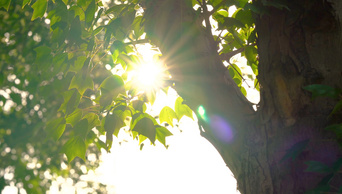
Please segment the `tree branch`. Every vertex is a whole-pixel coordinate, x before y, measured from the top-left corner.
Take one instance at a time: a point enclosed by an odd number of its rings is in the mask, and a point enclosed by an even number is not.
[[[143,39],[134,41],[128,42],[124,43],[128,45],[129,45],[144,44],[149,43],[149,40],[147,39]]]

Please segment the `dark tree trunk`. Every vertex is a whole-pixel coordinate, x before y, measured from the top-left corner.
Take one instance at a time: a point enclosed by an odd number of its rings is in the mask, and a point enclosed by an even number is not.
[[[173,76],[175,83],[175,88],[193,110],[197,110],[199,106],[203,106],[206,110],[208,117],[201,119],[199,114],[202,135],[215,146],[234,175],[238,183],[238,188],[241,193],[303,193],[314,188],[328,174],[321,174],[304,171],[307,167],[305,161],[320,161],[330,166],[342,154],[336,142],[334,134],[323,129],[332,122],[341,122],[341,116],[327,119],[336,101],[328,98],[318,98],[312,101],[311,94],[302,88],[311,84],[325,84],[335,87],[342,88],[342,65],[340,17],[342,16],[342,3],[336,0],[335,4],[319,0],[287,1],[287,6],[291,11],[265,7],[269,13],[256,16],[256,27],[258,35],[259,65],[259,78],[261,89],[261,100],[257,111],[253,110],[251,105],[242,94],[229,75],[220,58],[211,33],[203,28],[201,18],[197,16],[190,6],[181,0],[151,0],[146,4],[145,15],[145,29],[152,40],[161,50]],[[304,150],[294,159],[283,159],[289,149],[299,142],[309,142]],[[330,183],[334,188],[340,186],[342,181],[336,175]]]

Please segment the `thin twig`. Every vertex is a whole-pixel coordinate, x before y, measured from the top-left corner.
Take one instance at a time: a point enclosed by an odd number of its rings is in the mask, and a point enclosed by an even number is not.
[[[108,55],[107,51],[99,60],[92,68],[90,71],[93,71],[94,69],[100,62],[104,57]]]
[[[203,5],[200,0],[197,0],[197,1],[200,5],[202,8]]]
[[[149,40],[147,39],[143,39],[134,41],[128,42],[124,43],[126,44],[129,45],[133,44],[131,45],[142,44],[149,43]]]

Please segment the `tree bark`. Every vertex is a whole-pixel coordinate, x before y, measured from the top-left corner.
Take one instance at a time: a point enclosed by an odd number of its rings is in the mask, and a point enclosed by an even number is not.
[[[196,114],[199,120],[201,134],[214,145],[237,180],[238,190],[242,193],[303,193],[312,189],[319,183],[326,174],[311,173],[305,171],[307,166],[304,162],[311,160],[323,162],[329,166],[341,156],[341,151],[336,143],[334,135],[323,129],[330,123],[337,121],[341,122],[341,116],[329,120],[328,116],[336,101],[327,98],[311,99],[311,94],[303,89],[303,86],[319,83],[342,88],[342,70],[341,35],[340,22],[341,4],[337,0],[334,4],[319,0],[288,1],[286,6],[292,11],[286,9],[280,10],[273,7],[265,7],[267,13],[256,16],[256,26],[258,37],[259,65],[259,80],[261,88],[261,100],[256,112],[242,94],[230,76],[217,53],[218,49],[211,33],[202,26],[202,19],[185,0],[150,0],[145,6],[145,29],[149,37],[160,49],[174,79],[175,88],[185,101]],[[295,160],[288,159],[282,160],[289,149],[299,142],[305,142],[308,139],[308,144]],[[196,111],[201,105],[205,108],[207,117],[203,118]],[[341,185],[341,181],[336,176],[330,183],[336,187]],[[255,1],[255,5],[262,6],[260,1]]]

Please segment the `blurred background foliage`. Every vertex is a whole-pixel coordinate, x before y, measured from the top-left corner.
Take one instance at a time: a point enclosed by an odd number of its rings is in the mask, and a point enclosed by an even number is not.
[[[46,123],[51,117],[55,117],[59,106],[63,101],[61,94],[62,90],[69,86],[65,83],[71,76],[61,79],[60,75],[50,76],[47,71],[41,71],[37,66],[32,65],[36,58],[36,53],[33,49],[42,46],[50,47],[53,43],[49,40],[51,36],[49,27],[48,20],[40,19],[31,21],[33,10],[29,5],[22,8],[22,2],[17,1],[9,6],[9,10],[0,9],[0,35],[1,39],[0,48],[0,151],[1,158],[0,163],[0,192],[7,185],[14,186],[25,189],[27,193],[45,193],[49,188],[53,180],[60,176],[72,178],[75,184],[80,180],[80,176],[87,173],[87,170],[81,170],[81,166],[85,166],[89,169],[95,169],[99,164],[99,150],[94,145],[88,148],[91,158],[84,161],[77,157],[72,165],[68,165],[67,158],[61,154],[61,149],[67,140],[64,136],[58,141],[54,141],[48,138],[44,127]],[[103,191],[103,184],[93,188],[98,192]],[[99,73],[96,77],[106,76]],[[50,9],[54,9],[52,5]]]

